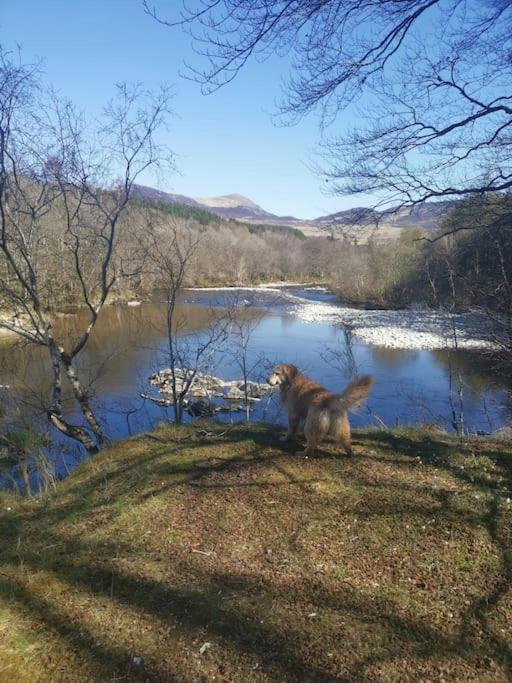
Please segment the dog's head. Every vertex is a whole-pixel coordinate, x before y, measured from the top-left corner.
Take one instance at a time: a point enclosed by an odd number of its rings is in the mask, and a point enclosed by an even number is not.
[[[297,368],[293,365],[287,364],[280,364],[275,367],[269,376],[267,382],[272,386],[283,386],[289,383],[293,378],[297,372]]]

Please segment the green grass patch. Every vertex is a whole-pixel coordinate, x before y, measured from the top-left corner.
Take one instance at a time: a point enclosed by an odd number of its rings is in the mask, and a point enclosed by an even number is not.
[[[0,681],[343,681],[452,680],[509,681],[512,675],[512,580],[511,521],[512,458],[509,444],[470,439],[459,440],[418,430],[355,431],[355,457],[344,457],[335,443],[325,444],[317,458],[304,459],[294,456],[295,445],[281,446],[277,431],[266,426],[199,426],[168,427],[116,444],[79,467],[50,497],[37,501],[22,500],[4,493],[0,495]]]

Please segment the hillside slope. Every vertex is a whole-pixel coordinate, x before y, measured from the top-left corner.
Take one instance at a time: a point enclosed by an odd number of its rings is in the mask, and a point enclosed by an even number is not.
[[[291,681],[510,680],[512,604],[510,539],[512,459],[509,446],[474,440],[461,443],[438,434],[366,431],[355,434],[355,458],[340,457],[328,443],[318,459],[300,459],[278,444],[276,430],[264,427],[165,428],[115,445],[76,470],[47,501],[20,502],[6,494],[0,494],[0,681]]]
[[[269,212],[243,195],[233,194],[195,199],[181,195],[168,193],[145,186],[134,185],[134,196],[139,199],[155,201],[159,203],[184,205],[208,211],[222,218],[254,223],[293,227],[299,229],[308,235],[328,235],[335,224],[339,228],[353,229],[363,237],[373,233],[378,225],[378,233],[388,238],[397,238],[404,227],[412,226],[430,233],[439,227],[442,221],[457,202],[451,200],[425,203],[411,208],[392,209],[381,211],[363,207],[350,209],[308,220],[299,219],[293,216],[280,216]]]

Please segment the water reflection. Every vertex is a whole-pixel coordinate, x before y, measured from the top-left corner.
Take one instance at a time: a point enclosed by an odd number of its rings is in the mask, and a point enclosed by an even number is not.
[[[281,361],[293,362],[335,391],[342,388],[350,371],[343,361],[343,355],[350,351],[354,368],[373,374],[376,381],[368,406],[353,417],[355,425],[374,424],[376,414],[387,425],[405,424],[421,420],[449,422],[449,372],[460,373],[465,387],[465,409],[467,423],[474,429],[496,428],[510,418],[511,411],[507,391],[507,379],[496,374],[484,358],[470,352],[420,351],[389,349],[352,342],[352,349],[347,349],[347,340],[336,326],[325,323],[309,324],[295,317],[283,302],[276,299],[273,303],[258,301],[260,307],[242,306],[239,315],[260,321],[251,338],[249,353],[251,363],[264,354],[269,363]],[[146,388],[148,376],[166,363],[165,305],[159,303],[147,303],[137,307],[109,306],[104,309],[80,363],[80,373],[91,385],[110,437],[117,438],[146,427],[167,416],[163,410],[140,400],[140,393]],[[19,396],[21,413],[26,418],[42,417],[50,391],[47,350],[4,339],[0,345],[0,385],[11,385],[10,395]],[[203,334],[214,315],[222,315],[222,297],[210,295],[194,295],[195,303],[181,302],[178,313],[183,323],[183,334]],[[85,311],[72,315],[59,316],[56,321],[57,333],[70,343],[78,337],[86,316]],[[237,372],[227,346],[219,356],[218,374],[231,379]],[[324,351],[334,345],[341,354],[337,363],[331,362]],[[77,420],[72,401],[66,400],[65,406],[70,417]],[[5,409],[9,401],[4,392],[0,396]],[[13,416],[7,411],[4,423]],[[212,311],[211,303],[215,300],[216,308]]]
[[[390,368],[396,366],[403,365],[405,361],[410,363],[415,362],[418,357],[419,351],[407,349],[402,350],[398,349],[375,346],[376,347],[372,347],[372,353],[377,362],[384,364]]]
[[[491,389],[507,389],[509,383],[503,373],[500,373],[491,359],[484,354],[477,354],[466,351],[460,351],[456,353],[445,350],[433,351],[433,355],[438,361],[442,367],[446,368],[447,372],[451,370],[455,373],[459,372],[463,378],[464,384],[472,390],[477,396]]]

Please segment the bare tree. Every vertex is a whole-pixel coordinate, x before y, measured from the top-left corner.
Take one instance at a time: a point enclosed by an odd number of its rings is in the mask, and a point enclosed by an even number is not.
[[[426,278],[431,290],[433,303],[449,311],[469,306],[481,312],[486,325],[488,338],[491,343],[491,353],[500,366],[510,365],[512,359],[512,194],[508,192],[464,200],[452,211],[439,231],[430,241],[425,242]]]
[[[144,1],[145,11],[164,25],[184,27],[191,32],[200,63],[188,67],[187,75],[198,80],[207,93],[234,79],[252,57],[290,56],[291,71],[280,112],[293,121],[319,108],[323,127],[337,120],[338,112],[356,103],[359,123],[354,130],[330,137],[322,148],[328,166],[322,165],[333,192],[376,195],[383,204],[413,205],[437,197],[450,198],[512,188],[512,97],[511,93],[512,0],[257,0],[203,0],[172,9]]]
[[[147,232],[148,264],[159,290],[163,291],[165,296],[165,317],[167,341],[167,360],[170,372],[171,400],[176,424],[182,424],[186,399],[198,374],[211,368],[217,353],[227,338],[229,315],[211,309],[208,323],[202,331],[192,330],[188,327],[186,313],[179,307],[179,299],[187,277],[197,255],[197,249],[204,234],[178,224],[171,219],[162,225],[155,224],[155,217],[149,214]]]
[[[168,110],[168,96],[165,89],[155,97],[137,87],[132,90],[119,84],[116,98],[105,108],[103,120],[95,130],[87,128],[84,120],[70,104],[43,90],[37,70],[2,52],[0,56],[0,285],[0,306],[9,314],[0,320],[0,325],[14,332],[28,342],[47,348],[53,374],[52,391],[47,413],[50,423],[64,434],[78,441],[91,453],[104,443],[105,436],[77,370],[77,360],[87,343],[119,274],[120,265],[115,258],[120,220],[127,207],[135,181],[140,174],[163,158],[164,150],[156,144],[155,136]],[[89,311],[88,322],[74,340],[56,338],[53,316],[55,283],[49,281],[48,254],[61,261],[53,276],[63,278],[64,270],[74,281],[78,304]],[[67,384],[82,413],[86,426],[71,424],[63,416],[63,379]],[[58,226],[50,229],[49,218]]]
[[[260,393],[254,397],[251,387],[251,378],[255,379],[253,376],[256,369],[265,367],[265,359],[261,354],[253,355],[250,347],[254,333],[261,321],[261,317],[257,316],[247,308],[239,296],[235,296],[228,304],[228,309],[231,313],[231,319],[229,330],[230,356],[241,373],[243,400],[246,416],[246,421],[250,422],[250,411],[252,401],[260,399]],[[262,379],[257,377],[257,381]]]

